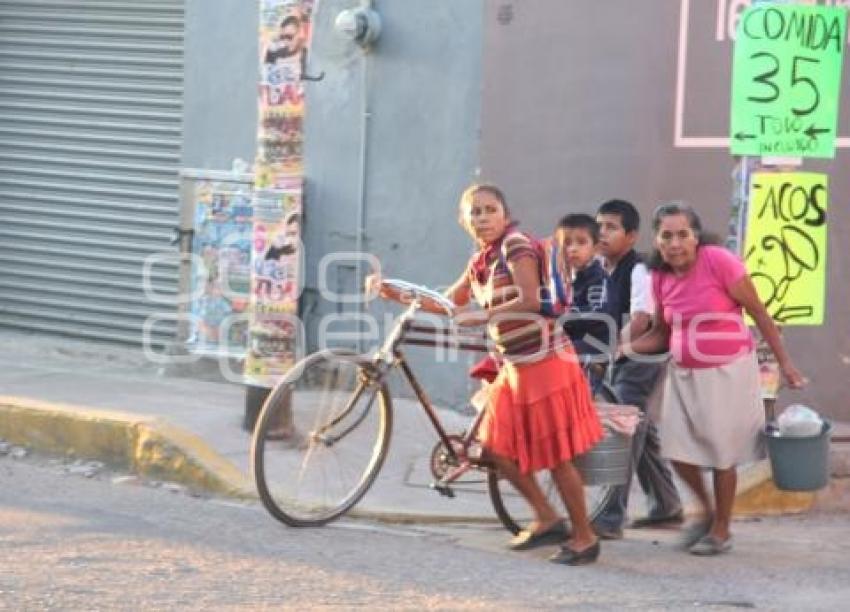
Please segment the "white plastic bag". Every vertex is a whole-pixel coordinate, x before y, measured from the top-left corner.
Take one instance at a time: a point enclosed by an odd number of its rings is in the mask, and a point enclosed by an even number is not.
[[[810,437],[819,435],[823,427],[823,420],[818,413],[808,407],[801,404],[794,404],[787,407],[780,415],[777,420],[780,435],[784,437]]]

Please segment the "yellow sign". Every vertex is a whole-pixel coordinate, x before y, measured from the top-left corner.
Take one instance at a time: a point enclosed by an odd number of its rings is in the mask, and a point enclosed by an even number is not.
[[[779,323],[787,325],[822,325],[824,316],[825,300],[828,182],[827,175],[814,173],[757,173],[752,175],[744,256],[750,275],[762,300],[773,318]]]

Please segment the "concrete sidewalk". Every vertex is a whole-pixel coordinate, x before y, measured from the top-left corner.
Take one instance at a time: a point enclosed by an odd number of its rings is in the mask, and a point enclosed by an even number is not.
[[[147,361],[139,351],[98,344],[2,332],[0,342],[0,438],[41,451],[106,462],[152,478],[177,482],[202,492],[241,497],[256,496],[249,468],[250,435],[241,428],[244,412],[244,389],[241,385],[170,376],[162,368]],[[395,398],[393,437],[389,456],[374,486],[356,508],[357,513],[387,520],[433,521],[493,521],[495,515],[479,474],[456,487],[457,497],[445,498],[430,489],[429,456],[437,439],[422,409],[414,402]],[[737,506],[738,514],[765,514],[807,511],[817,498],[809,493],[781,493],[773,487],[767,466],[763,463],[742,471]],[[470,419],[447,409],[440,412],[450,433],[461,433]],[[636,516],[644,513],[644,500],[636,487],[629,511]]]
[[[250,434],[242,429],[246,393],[243,385],[171,376],[163,368],[149,363],[139,351],[94,343],[4,332],[0,334],[0,439],[49,453],[99,460],[155,479],[177,482],[200,492],[241,497],[257,497],[249,466]],[[391,451],[373,487],[356,507],[356,513],[390,520],[491,521],[496,519],[480,474],[471,482],[458,484],[456,498],[447,498],[430,489],[429,457],[437,438],[422,409],[412,401],[395,398]],[[447,409],[440,412],[449,433],[461,433],[470,419]],[[218,378],[207,368],[206,378]]]

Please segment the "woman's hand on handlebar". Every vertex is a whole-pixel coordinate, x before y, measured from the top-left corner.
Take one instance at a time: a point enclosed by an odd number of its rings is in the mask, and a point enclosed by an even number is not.
[[[378,274],[371,274],[366,276],[364,286],[366,297],[370,298],[379,297],[386,298],[387,296],[381,294],[384,290],[382,283],[382,277]]]
[[[398,291],[386,285],[382,276],[378,274],[371,274],[366,276],[365,283],[365,292],[367,297],[371,299],[377,297],[398,302],[405,304],[409,304],[412,300],[410,296],[404,293]]]

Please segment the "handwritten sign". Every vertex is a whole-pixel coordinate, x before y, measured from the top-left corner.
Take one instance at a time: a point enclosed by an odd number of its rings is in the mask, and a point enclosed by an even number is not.
[[[815,173],[757,173],[752,176],[744,258],[758,293],[771,315],[777,322],[789,325],[822,325],[824,316],[828,192],[826,175]]]
[[[834,158],[841,72],[847,21],[845,8],[808,5],[757,5],[746,10],[739,21],[734,53],[730,140],[732,153],[745,155]]]

